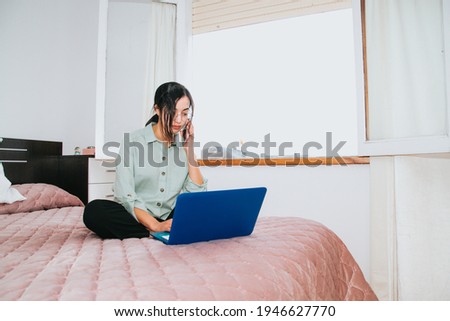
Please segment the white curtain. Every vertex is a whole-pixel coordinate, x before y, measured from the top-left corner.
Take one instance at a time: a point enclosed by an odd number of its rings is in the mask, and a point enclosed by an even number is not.
[[[152,110],[155,91],[159,85],[165,82],[174,80],[175,76],[175,51],[176,29],[176,5],[172,4],[153,2],[151,6],[151,17],[149,37],[149,45],[147,65],[147,91],[144,97],[145,101],[143,115],[145,122],[149,119],[152,114]]]
[[[368,139],[373,140],[400,138],[446,134],[446,106],[442,0],[365,0],[367,78],[368,82]]]
[[[397,249],[396,235],[395,204],[395,192],[394,161],[393,157],[372,157],[370,167],[371,172],[370,179],[371,220],[370,224],[371,228],[370,254],[371,270],[370,282],[379,299],[384,300],[398,300]]]
[[[450,300],[450,154],[441,155],[376,157],[371,158],[371,217],[371,284],[381,300]]]

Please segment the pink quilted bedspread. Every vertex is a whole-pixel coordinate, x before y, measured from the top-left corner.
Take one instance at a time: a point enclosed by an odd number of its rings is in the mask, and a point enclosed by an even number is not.
[[[0,300],[373,300],[377,299],[347,248],[335,234],[319,223],[299,218],[284,218],[266,217],[260,218],[253,234],[247,237],[175,246],[167,246],[153,239],[101,240],[84,227],[82,220],[83,207],[65,207],[65,208],[6,215],[0,215]]]

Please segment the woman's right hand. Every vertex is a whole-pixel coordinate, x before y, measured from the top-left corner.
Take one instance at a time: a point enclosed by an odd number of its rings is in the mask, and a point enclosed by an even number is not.
[[[171,219],[164,221],[155,223],[151,231],[156,232],[170,232],[172,223],[172,219]]]
[[[171,227],[172,223],[172,219],[167,220],[162,222],[160,222],[153,217],[147,212],[139,208],[134,208],[134,211],[139,222],[147,228],[147,230],[154,232],[166,232],[164,231],[170,232]]]

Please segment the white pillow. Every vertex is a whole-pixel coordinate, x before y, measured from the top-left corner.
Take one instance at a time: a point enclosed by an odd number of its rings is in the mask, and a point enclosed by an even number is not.
[[[18,201],[22,201],[26,199],[25,197],[18,192],[15,188],[11,187],[11,183],[6,177],[4,173],[4,170],[3,165],[0,161],[0,204],[2,203],[6,203],[10,204],[15,202]]]

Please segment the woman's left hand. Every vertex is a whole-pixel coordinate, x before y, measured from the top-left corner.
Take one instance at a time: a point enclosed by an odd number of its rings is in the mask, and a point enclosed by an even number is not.
[[[199,170],[197,161],[195,156],[194,149],[194,126],[190,120],[186,127],[186,134],[185,139],[184,148],[186,152],[188,167],[189,176],[194,183],[200,185],[204,184],[203,178]]]
[[[191,121],[187,121],[189,122],[186,125],[186,129],[185,127],[186,133],[184,141],[184,146],[186,147],[191,144],[194,140],[194,127]]]

